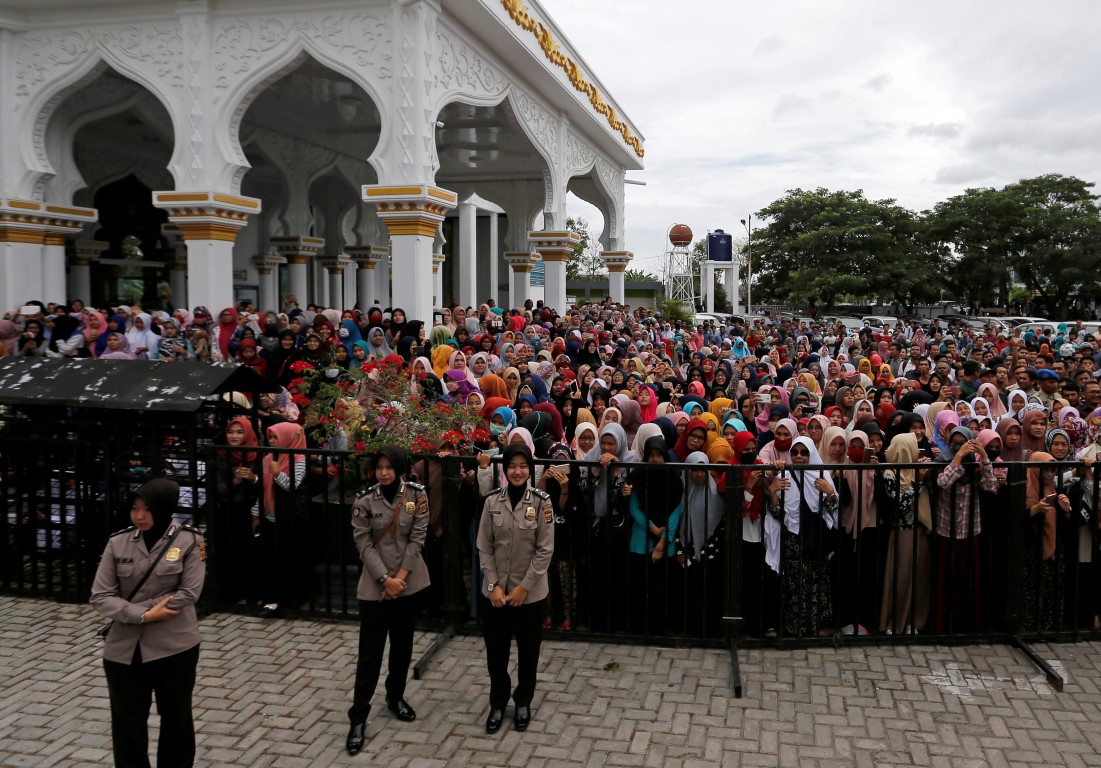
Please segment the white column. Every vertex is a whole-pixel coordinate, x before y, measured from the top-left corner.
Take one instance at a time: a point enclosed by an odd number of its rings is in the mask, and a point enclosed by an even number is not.
[[[69,267],[69,287],[70,297],[80,299],[87,304],[91,302],[91,290],[90,267],[91,261],[98,258],[102,252],[109,248],[109,243],[102,241],[77,241],[74,246],[76,250]]]
[[[55,206],[37,201],[6,199],[0,198],[0,302],[0,314],[17,309],[29,300],[66,301],[64,243],[66,236],[77,233],[83,225],[97,220],[97,212],[93,209]]]
[[[345,249],[355,266],[355,301],[361,311],[366,312],[373,304],[376,293],[375,266],[376,262],[372,254],[372,246],[366,245],[347,245]]]
[[[544,305],[557,310],[560,314],[566,311],[566,266],[569,258],[580,239],[576,233],[569,231],[537,231],[529,233],[529,238],[533,243],[536,250],[542,257],[544,262]]]
[[[378,205],[378,215],[386,224],[391,243],[392,292],[409,319],[418,319],[431,326],[434,292],[432,266],[434,243],[439,226],[448,210],[457,204],[455,193],[427,184],[396,186],[369,185],[363,187],[364,199]]]
[[[466,202],[459,205],[459,221],[458,264],[456,269],[458,281],[458,303],[465,307],[477,308],[479,304],[477,293],[477,210],[475,203]]]
[[[67,294],[66,279],[65,246],[66,234],[62,231],[51,231],[47,230],[44,235],[40,266],[42,285],[42,297],[44,301],[54,301],[65,304],[71,297]]]
[[[492,212],[489,218],[489,239],[490,243],[489,260],[489,294],[487,298],[492,298],[496,305],[500,305],[499,286],[499,270],[498,266],[499,254],[499,214]]]
[[[701,291],[705,299],[705,306],[704,311],[710,313],[714,313],[714,268],[710,261],[704,261],[701,266]]]
[[[385,308],[391,305],[391,250],[389,246],[373,246],[372,251],[376,258],[375,275],[376,282],[375,297],[381,308]]]
[[[624,273],[629,263],[633,258],[633,253],[628,251],[603,251],[602,256],[609,273],[609,295],[615,303],[625,304],[625,286]]]
[[[523,251],[521,252],[509,252],[504,255],[510,267],[511,273],[509,285],[509,300],[507,309],[522,307],[529,297],[530,293],[530,276],[535,260],[535,255],[530,252]]]
[[[169,284],[172,294],[171,304],[175,307],[185,308],[189,306],[188,302],[187,281],[187,272],[188,264],[186,259],[172,262],[169,266]]]
[[[162,235],[176,256],[175,260],[170,266],[170,288],[173,294],[171,303],[176,307],[189,307],[187,292],[187,247],[182,233],[177,225],[172,223],[167,223],[161,226]]]
[[[353,308],[358,300],[358,282],[357,278],[358,266],[354,261],[348,258],[343,273],[343,293],[345,304],[345,308]]]
[[[442,267],[445,261],[445,255],[442,253],[434,253],[432,258],[433,262],[433,288],[434,292],[433,301],[434,308],[442,306]]]
[[[324,239],[311,237],[291,236],[270,237],[270,242],[280,256],[286,259],[288,267],[288,281],[287,294],[295,296],[300,307],[304,307],[311,303],[308,272],[310,259],[324,246]],[[278,305],[281,310],[283,297],[278,297]]]
[[[326,306],[342,311],[345,307],[343,294],[344,282],[344,270],[346,262],[338,258],[327,258],[317,262],[327,275],[327,297]]]
[[[154,206],[168,210],[169,221],[179,226],[187,246],[188,280],[188,298],[192,305],[204,305],[214,314],[234,305],[233,278],[233,249],[237,234],[247,223],[247,215],[260,213],[262,203],[257,199],[211,192],[153,192]]]
[[[731,312],[734,314],[741,314],[740,306],[739,287],[739,263],[735,258],[732,268],[727,271],[725,286],[731,305]]]
[[[278,285],[279,267],[286,262],[286,258],[272,255],[262,255],[254,258],[259,274],[259,308],[262,313],[272,309],[278,313],[282,310],[282,302],[279,295]]]

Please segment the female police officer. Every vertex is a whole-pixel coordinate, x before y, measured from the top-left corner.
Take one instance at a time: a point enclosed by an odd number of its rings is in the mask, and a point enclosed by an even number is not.
[[[511,686],[508,668],[512,635],[516,635],[518,655],[518,686],[511,693],[515,703],[514,726],[519,731],[525,731],[531,718],[530,706],[534,693],[546,596],[549,591],[547,571],[553,555],[554,521],[552,504],[548,494],[528,487],[528,482],[534,473],[532,453],[521,443],[514,443],[505,448],[503,459],[507,485],[486,498],[478,531],[477,543],[484,580],[480,610],[483,620],[488,669],[491,681],[490,710],[486,723],[486,733],[493,734],[500,729]]]
[[[374,465],[376,484],[360,495],[354,504],[352,518],[353,534],[363,565],[357,593],[360,612],[359,652],[352,705],[348,712],[351,725],[346,744],[347,753],[355,755],[362,749],[371,699],[378,681],[387,634],[390,640],[388,675],[385,682],[387,706],[399,720],[414,721],[417,715],[403,697],[412,653],[414,626],[420,607],[419,593],[429,585],[429,574],[421,555],[429,520],[428,500],[423,486],[403,479],[409,470],[410,462],[407,452],[395,446],[384,446],[376,455]]]
[[[129,514],[134,525],[113,535],[107,543],[93,583],[91,602],[96,611],[114,621],[105,640],[103,657],[110,698],[115,766],[149,767],[147,722],[153,693],[161,719],[157,758],[158,768],[192,766],[195,754],[195,737],[191,706],[200,642],[195,606],[205,579],[205,543],[198,530],[172,522],[178,503],[180,486],[168,479],[156,479],[143,484],[137,491]]]

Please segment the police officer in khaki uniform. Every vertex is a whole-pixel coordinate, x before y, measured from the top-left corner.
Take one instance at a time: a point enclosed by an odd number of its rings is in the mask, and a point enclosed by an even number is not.
[[[348,712],[351,725],[346,744],[347,753],[354,755],[362,749],[371,700],[379,678],[384,648],[388,634],[390,642],[388,673],[385,683],[387,708],[401,721],[414,721],[417,715],[404,698],[408,670],[412,655],[414,626],[421,607],[420,593],[430,584],[428,571],[420,552],[426,539],[429,517],[428,499],[423,486],[403,479],[411,467],[407,451],[394,446],[385,446],[375,455],[374,472],[377,483],[359,496],[353,507],[352,518],[353,535],[363,565],[357,592],[360,614],[359,652],[352,705]]]
[[[91,603],[97,612],[114,621],[105,640],[103,658],[110,698],[115,766],[149,768],[147,723],[153,694],[161,720],[157,756],[157,768],[193,766],[196,746],[192,712],[192,701],[200,639],[195,607],[203,586],[206,566],[205,541],[196,529],[174,523],[172,517],[178,506],[179,485],[168,479],[156,479],[142,485],[135,494],[130,513],[133,526],[113,535],[107,543],[93,583]],[[131,600],[126,600],[152,566],[151,574]]]
[[[531,716],[530,706],[534,693],[546,599],[549,592],[547,572],[552,559],[554,542],[554,520],[552,503],[548,494],[530,487],[528,480],[534,476],[534,461],[529,449],[520,442],[507,446],[503,454],[507,485],[486,498],[478,531],[477,544],[484,581],[480,609],[483,620],[488,669],[491,679],[490,710],[486,723],[486,733],[493,734],[501,728],[505,707],[510,696],[511,680],[508,670],[511,641],[516,636],[518,656],[518,685],[511,695],[515,703],[514,726],[519,732],[527,729]]]

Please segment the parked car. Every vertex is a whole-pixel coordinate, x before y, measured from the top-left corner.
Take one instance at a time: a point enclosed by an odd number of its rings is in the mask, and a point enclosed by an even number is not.
[[[861,323],[878,328],[885,326],[893,329],[898,322],[898,318],[893,316],[877,315],[868,315],[861,318]]]

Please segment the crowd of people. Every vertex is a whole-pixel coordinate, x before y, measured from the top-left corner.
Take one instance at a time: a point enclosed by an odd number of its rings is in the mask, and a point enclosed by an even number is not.
[[[372,361],[394,360],[422,378],[431,398],[475,407],[485,421],[486,440],[454,439],[436,446],[442,454],[465,455],[462,509],[478,508],[506,482],[492,457],[521,442],[538,461],[530,483],[552,499],[557,536],[544,624],[570,629],[580,621],[642,631],[715,630],[721,611],[726,509],[741,516],[744,628],[761,636],[964,631],[986,627],[1004,585],[1006,521],[1019,514],[1027,535],[1025,621],[1035,629],[1100,626],[1095,460],[1101,448],[1101,344],[1080,325],[1062,323],[1051,337],[934,321],[845,330],[843,326],[777,319],[696,326],[607,301],[560,311],[531,302],[507,311],[493,305],[442,308],[430,319],[408,318],[400,308],[335,310],[311,305],[302,310],[291,296],[281,312],[260,313],[252,306],[149,312],[137,307],[38,306],[41,312],[0,320],[0,354],[233,363],[250,366],[279,390],[263,396],[264,427],[257,431],[246,418],[227,425],[230,470],[224,490],[242,510],[241,536],[285,520],[309,468],[294,455],[262,456],[260,446],[347,448],[347,438],[322,444],[305,428],[294,362],[336,372]],[[271,552],[265,615],[297,597],[280,553]],[[1053,463],[1050,470],[1028,465],[1025,510],[1008,510],[1010,465],[1021,461]],[[441,535],[438,508],[433,508],[428,538]],[[422,464],[417,478],[432,485],[432,469]],[[668,472],[652,464],[701,465]]]

